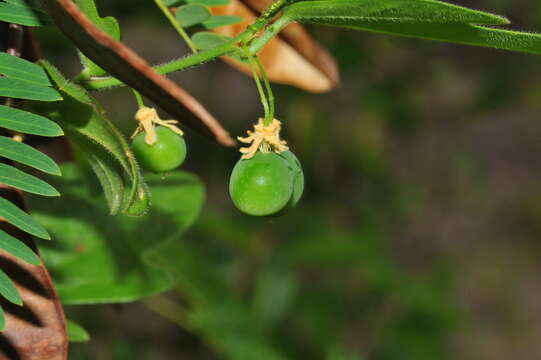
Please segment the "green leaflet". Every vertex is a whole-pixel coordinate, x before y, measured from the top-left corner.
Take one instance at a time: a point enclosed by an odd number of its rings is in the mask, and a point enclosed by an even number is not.
[[[230,1],[228,0],[186,0],[187,3],[192,4],[199,4],[207,6],[221,6],[229,4]]]
[[[5,316],[4,311],[2,307],[0,307],[0,332],[5,330]]]
[[[61,95],[52,88],[49,79],[43,69],[38,65],[0,51],[0,96],[34,100],[51,101],[61,100]],[[0,128],[31,134],[46,136],[58,136],[63,134],[59,126],[46,118],[20,110],[0,105]],[[60,175],[60,170],[53,160],[44,154],[25,144],[17,142],[8,137],[0,136],[0,158],[6,158],[51,174]],[[0,183],[28,192],[48,196],[58,196],[59,194],[53,187],[37,177],[25,173],[17,168],[4,163],[0,163]],[[5,198],[0,197],[0,216],[13,225],[34,236],[46,239],[51,238],[45,229],[30,216]],[[31,264],[40,265],[40,258],[27,246],[23,242],[0,230],[0,249],[5,251]],[[9,6],[17,7],[17,16],[27,16],[31,13],[38,12],[36,2],[29,0],[9,0],[5,3],[0,3],[0,20],[4,19],[5,11]],[[22,300],[17,289],[7,275],[0,271],[0,294],[12,303],[22,305]],[[4,331],[5,323],[4,312],[0,307],[0,331]],[[32,26],[31,22],[22,21],[18,22]],[[35,5],[35,10],[29,7]]]
[[[0,163],[0,184],[4,184],[27,192],[45,196],[58,196],[60,195],[56,189],[42,180],[34,176],[28,174],[10,165]]]
[[[25,111],[1,105],[0,106],[0,127],[1,127],[23,133],[51,137],[63,135],[62,129],[54,122],[44,117]]]
[[[178,7],[176,10],[175,16],[178,23],[181,27],[185,28],[193,26],[202,23],[211,17],[210,12],[206,6],[198,4],[189,4]]]
[[[113,17],[101,17],[98,11],[94,0],[76,0],[74,1],[82,12],[100,29],[108,34],[116,40],[120,40],[120,28],[117,20]],[[80,52],[81,61],[82,61],[84,68],[83,73],[86,76],[101,76],[106,75],[106,71],[104,70]]]
[[[0,3],[0,21],[18,24],[28,26],[40,26],[49,23],[50,20],[46,13],[42,10],[38,2],[34,1],[12,0],[7,0],[4,2]]]
[[[73,321],[69,319],[67,319],[67,328],[69,340],[71,342],[87,342],[90,340],[90,336],[86,330],[78,324]]]
[[[32,63],[8,54],[4,52],[0,52],[0,76],[0,92],[0,96],[33,100],[46,101],[56,101],[61,99],[60,95],[52,88],[50,83],[42,69],[40,70],[38,65]]]
[[[41,253],[51,272],[62,301],[67,304],[87,304],[134,301],[142,297],[162,292],[172,287],[171,278],[162,270],[148,264],[145,258],[148,251],[165,242],[177,242],[186,228],[192,224],[197,217],[203,204],[204,194],[203,186],[195,176],[185,172],[173,171],[164,179],[159,175],[153,174],[148,176],[148,181],[155,203],[149,213],[140,217],[126,217],[114,218],[109,215],[102,196],[98,195],[86,186],[84,175],[74,164],[67,164],[62,166],[63,177],[53,179],[53,183],[62,193],[62,199],[46,199],[35,196],[29,197],[29,206],[34,216],[42,222],[55,238],[54,244],[44,244],[40,247]]]
[[[48,156],[26,144],[15,141],[8,137],[0,136],[0,157],[4,157],[20,163],[37,169],[50,174],[57,175],[61,174],[58,165]]]
[[[39,111],[58,123],[63,129],[68,137],[83,153],[98,177],[103,187],[112,215],[119,212],[136,216],[144,214],[147,210],[149,205],[149,196],[137,164],[126,140],[111,122],[106,118],[104,109],[81,87],[67,81],[53,66],[46,62],[41,62],[54,83],[65,99],[60,103],[54,105],[40,104],[36,106]]]
[[[199,4],[207,6],[220,6],[229,4],[229,0],[176,0],[164,0],[164,5],[168,7],[176,7],[181,5],[185,3],[192,4]]]
[[[216,34],[211,32],[203,31],[195,33],[191,38],[191,39],[196,47],[200,50],[208,50],[223,44],[230,40],[230,38],[225,36]]]
[[[51,86],[49,79],[41,66],[15,56],[10,55],[0,51],[0,73],[8,77],[28,82],[37,85],[45,86],[46,87]]]
[[[222,26],[226,26],[236,24],[242,22],[243,18],[238,16],[212,16],[208,19],[206,20],[201,24],[207,29],[212,29],[217,28]]]
[[[30,264],[37,265],[42,264],[39,258],[34,252],[34,251],[27,246],[21,241],[0,230],[0,248],[13,255],[25,261]]]
[[[49,240],[50,236],[47,232],[34,218],[27,214],[15,205],[9,201],[1,197],[0,198],[0,216],[4,218],[8,222],[22,230],[30,234],[43,239]]]
[[[18,290],[15,286],[11,279],[0,269],[0,294],[4,297],[9,301],[17,305],[22,306],[22,300]]]
[[[56,91],[48,87],[40,86],[17,79],[13,79],[8,77],[0,77],[0,97],[6,97],[44,101],[55,101],[62,99]]]
[[[328,1],[304,1],[295,3],[287,7],[284,11],[284,15],[292,21],[309,22],[337,26],[361,26],[374,21],[394,23],[436,23],[440,24],[469,23],[491,25],[501,25],[510,23],[506,18],[488,13],[469,9],[442,2],[429,0],[330,0]]]

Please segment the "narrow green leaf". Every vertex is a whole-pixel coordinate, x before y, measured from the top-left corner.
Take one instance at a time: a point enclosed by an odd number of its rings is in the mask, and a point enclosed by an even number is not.
[[[3,308],[0,305],[0,332],[3,332],[5,329],[5,316]]]
[[[218,28],[218,27],[231,25],[239,23],[243,21],[243,18],[238,16],[212,16],[201,24],[207,29],[211,29]]]
[[[9,78],[10,77],[0,77],[0,97],[8,97],[24,99],[44,101],[57,101],[63,99],[58,92],[51,88],[42,86],[34,85],[22,80]]]
[[[43,226],[41,225],[29,215],[23,211],[18,207],[7,200],[1,197],[0,198],[0,217],[2,217],[8,222],[22,230],[26,232],[39,238],[50,240],[50,236]]]
[[[180,25],[185,28],[202,23],[211,17],[210,11],[206,6],[198,4],[187,4],[177,8],[175,16],[176,16],[176,19]]]
[[[15,286],[12,280],[0,269],[0,294],[12,303],[17,305],[22,306],[22,299],[17,288]]]
[[[78,324],[73,321],[69,319],[67,319],[67,328],[69,340],[71,342],[87,342],[90,340],[90,336],[86,330]]]
[[[27,246],[21,241],[15,238],[1,230],[0,231],[0,248],[14,256],[19,258],[25,261],[30,264],[36,265],[40,265],[41,261],[34,251]]]
[[[541,33],[515,31],[488,27],[482,25],[502,25],[508,23],[507,19],[493,14],[472,10],[441,2],[425,0],[395,0],[365,1],[341,0],[339,1],[304,1],[290,5],[284,11],[283,17],[279,20],[283,24],[293,21],[307,22],[325,25],[410,37],[464,44],[536,54],[541,54]]]
[[[443,25],[433,24],[392,24],[386,23],[375,22],[361,26],[349,27],[358,30],[363,30],[403,36],[471,45],[536,54],[541,54],[541,34],[537,33],[513,31],[467,24],[447,24]]]
[[[138,166],[132,153],[127,141],[110,120],[106,117],[104,109],[81,87],[68,81],[50,64],[46,62],[41,62],[57,88],[65,99],[61,103],[52,105],[44,103],[33,104],[35,109],[60,125],[66,133],[66,136],[80,148],[99,178],[107,195],[112,214],[119,212],[136,216],[144,214],[148,209],[150,199]]]
[[[227,42],[230,38],[228,37],[209,32],[205,31],[201,31],[194,34],[191,39],[196,47],[201,50],[208,50],[223,44]]]
[[[127,302],[171,289],[173,281],[165,272],[148,264],[145,259],[147,252],[165,242],[177,242],[182,233],[196,220],[204,202],[204,188],[200,180],[192,174],[181,171],[173,171],[164,178],[159,174],[149,174],[147,178],[155,204],[149,213],[140,217],[111,217],[101,194],[90,191],[86,185],[86,173],[73,164],[62,164],[63,177],[52,178],[53,185],[63,194],[61,198],[48,199],[38,196],[28,196],[28,206],[32,213],[51,233],[55,241],[40,245],[41,254],[50,271],[57,276],[54,283],[64,304],[91,304],[113,302]],[[67,208],[70,216],[65,216]]]
[[[57,175],[61,175],[59,167],[51,158],[37,150],[26,144],[15,141],[8,137],[0,136],[0,157],[4,157],[20,163],[37,169],[50,174]]]
[[[20,1],[14,1],[10,0],[10,1],[0,3],[0,21],[18,24],[28,26],[40,26],[49,23],[50,21],[47,15],[38,8],[27,6]]]
[[[17,79],[35,84],[36,85],[47,86],[51,86],[50,82],[45,72],[42,67],[21,58],[8,54],[4,52],[0,52],[0,74],[4,75],[13,79]]]
[[[206,6],[222,6],[226,5],[230,3],[230,0],[187,0],[185,1],[189,4],[200,4]]]
[[[7,185],[27,192],[45,196],[58,196],[60,195],[56,189],[44,181],[32,175],[30,175],[12,166],[6,164],[0,163],[0,184]]]
[[[488,13],[474,10],[438,1],[425,0],[329,0],[327,1],[301,1],[288,6],[284,11],[284,16],[294,21],[307,22],[337,26],[357,26],[367,24],[372,21],[395,23],[436,23],[445,24],[468,23],[492,25],[501,25],[510,23],[506,18]]]
[[[125,191],[124,182],[121,174],[122,170],[119,163],[104,149],[90,139],[75,132],[68,131],[68,136],[84,157],[96,175],[100,183],[111,214],[113,215],[121,211],[123,202],[123,195]]]
[[[113,17],[102,17],[100,16],[94,0],[75,0],[75,2],[79,8],[97,27],[111,36],[116,40],[120,40],[120,28],[117,20]],[[106,71],[104,70],[80,52],[81,59],[84,67],[84,73],[89,76],[102,76],[106,74]]]
[[[5,128],[23,133],[42,136],[49,136],[51,137],[64,135],[62,129],[54,122],[42,116],[25,111],[2,105],[0,105],[0,126]]]

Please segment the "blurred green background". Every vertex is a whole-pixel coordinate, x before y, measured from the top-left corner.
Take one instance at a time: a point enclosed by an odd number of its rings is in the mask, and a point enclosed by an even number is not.
[[[238,212],[228,199],[228,176],[239,155],[188,131],[189,158],[183,168],[200,176],[206,186],[207,199],[201,216],[181,240],[206,266],[206,270],[227,278],[227,296],[233,295],[262,339],[290,359],[366,360],[485,359],[532,359],[539,355],[539,334],[541,330],[541,224],[541,123],[538,117],[541,106],[541,57],[345,30],[318,27],[310,29],[313,36],[335,55],[341,69],[342,85],[330,94],[309,94],[287,86],[276,85],[277,117],[284,122],[284,137],[303,164],[307,189],[300,205],[282,217],[266,219],[248,217]],[[215,348],[212,336],[161,318],[141,303],[67,308],[67,313],[90,330],[92,342],[72,345],[72,359],[222,359],[228,357]],[[242,135],[263,112],[252,80],[219,61],[170,76],[208,107],[234,135]],[[103,13],[119,17],[124,41],[153,64],[184,56],[188,51],[151,2],[109,1],[98,1]],[[541,29],[541,2],[530,1],[488,0],[455,1],[455,3],[508,16],[515,29]],[[70,76],[80,71],[76,52],[55,30],[45,28],[38,31],[46,57]],[[96,94],[112,118],[127,135],[133,130],[136,103],[128,90],[120,88]],[[254,334],[236,332],[234,313],[225,314],[222,330],[240,343]],[[189,296],[182,291],[167,296],[184,304]]]

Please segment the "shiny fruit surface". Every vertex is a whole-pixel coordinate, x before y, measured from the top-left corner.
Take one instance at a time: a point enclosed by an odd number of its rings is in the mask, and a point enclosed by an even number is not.
[[[182,164],[185,159],[187,150],[185,140],[180,136],[169,129],[159,125],[156,129],[157,140],[154,144],[150,145],[145,142],[145,133],[138,134],[133,140],[132,145],[132,149],[136,158],[143,169],[154,172],[163,172],[173,170]]]
[[[252,159],[240,159],[235,166],[232,172],[229,187],[230,195],[236,207],[243,212],[250,215],[259,216],[266,216],[275,214],[284,208],[290,200],[293,192],[293,178],[291,169],[288,161],[279,155],[272,152],[266,153],[258,152]]]

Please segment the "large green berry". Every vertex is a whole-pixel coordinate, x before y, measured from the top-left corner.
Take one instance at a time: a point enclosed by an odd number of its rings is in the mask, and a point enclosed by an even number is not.
[[[132,148],[135,156],[143,169],[154,172],[163,172],[173,170],[182,164],[186,156],[186,144],[184,138],[165,127],[159,126],[155,128],[157,137],[156,142],[150,145],[145,142],[145,133],[141,133],[136,136],[132,143]]]
[[[303,172],[302,167],[298,159],[291,151],[287,150],[278,154],[288,161],[292,173],[293,179],[293,191],[288,207],[294,207],[299,201],[302,196],[304,189],[304,176]]]
[[[273,215],[281,210],[287,205],[291,198],[293,191],[293,176],[288,162],[282,157],[275,153],[264,153],[258,152],[252,159],[240,159],[235,166],[232,172],[230,180],[229,189],[230,195],[237,208],[243,212],[250,215],[261,216]]]

